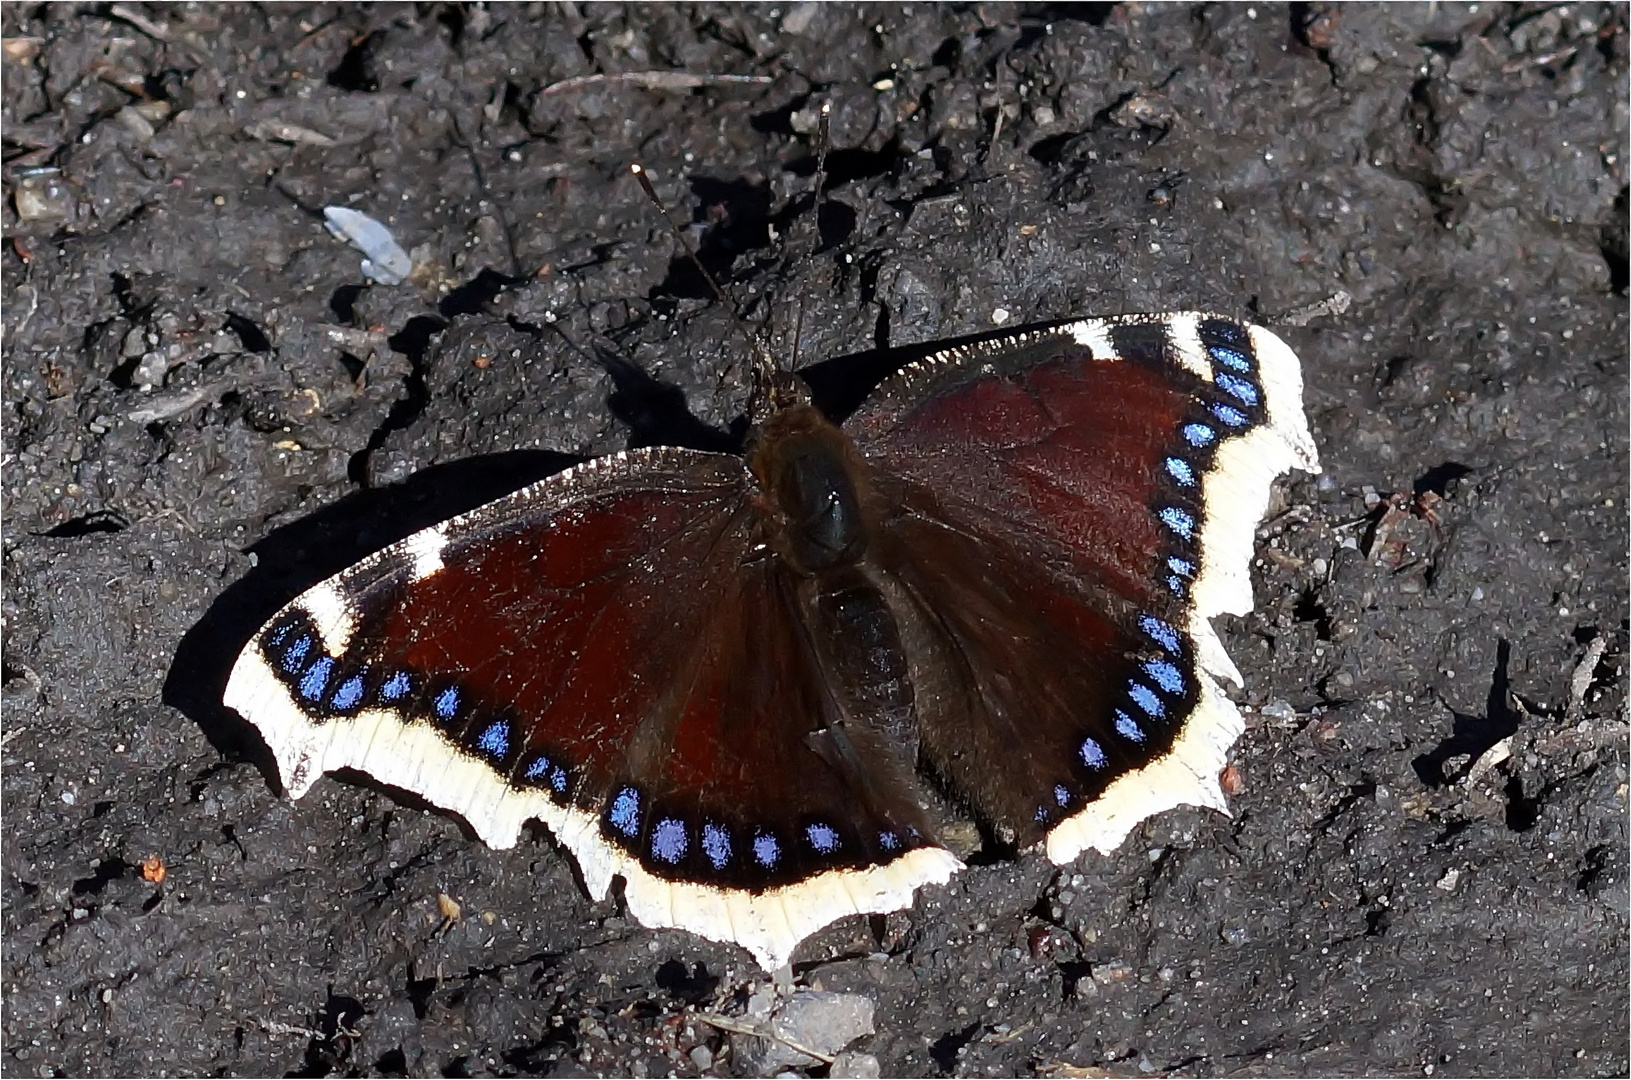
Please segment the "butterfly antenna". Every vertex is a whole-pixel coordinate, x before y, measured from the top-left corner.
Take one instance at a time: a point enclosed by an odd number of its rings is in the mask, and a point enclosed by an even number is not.
[[[826,163],[829,145],[831,105],[830,101],[823,101],[819,109],[819,124],[817,142],[817,166],[815,176],[814,216],[816,224],[818,246],[820,238],[820,213],[825,201],[824,191],[826,176]],[[798,303],[790,367],[796,371],[800,344],[802,337],[802,325],[804,313],[804,299],[802,293]]]
[[[773,356],[763,342],[749,330],[737,307],[702,262],[689,240],[673,220],[666,206],[656,192],[644,168],[635,162],[630,169],[646,195],[656,208],[673,236],[694,266],[700,273],[715,296],[729,311],[735,324],[752,346],[755,364],[756,392],[760,394],[768,393],[778,368]]]

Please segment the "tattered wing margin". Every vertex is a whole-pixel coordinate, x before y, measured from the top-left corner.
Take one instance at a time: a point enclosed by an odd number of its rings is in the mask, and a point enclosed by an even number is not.
[[[1210,622],[1218,614],[1248,614],[1253,606],[1250,571],[1256,527],[1267,508],[1273,479],[1292,468],[1319,473],[1318,454],[1303,414],[1301,365],[1289,346],[1260,326],[1248,326],[1265,400],[1266,423],[1222,443],[1202,481],[1201,566],[1191,592],[1192,606],[1186,629],[1195,646],[1200,687],[1198,701],[1170,750],[1144,768],[1119,778],[1081,812],[1060,822],[1044,840],[1047,855],[1057,866],[1069,862],[1089,847],[1109,855],[1142,820],[1183,804],[1228,811],[1218,778],[1233,744],[1244,729],[1243,718],[1218,684],[1225,679],[1241,686],[1241,678]],[[1205,314],[1183,313],[1165,318],[1184,366],[1210,380],[1211,370],[1189,360],[1204,354],[1195,331]],[[1078,335],[1091,340],[1104,336],[1101,319],[1082,324]]]
[[[660,879],[601,836],[598,814],[556,804],[543,792],[510,787],[490,766],[443,739],[429,724],[406,722],[396,711],[369,708],[352,717],[315,722],[301,709],[259,648],[259,632],[234,665],[223,700],[258,728],[274,755],[283,785],[292,798],[301,798],[322,774],[350,766],[382,783],[407,790],[463,818],[486,844],[499,850],[513,847],[526,820],[540,820],[575,857],[591,899],[604,900],[614,877],[623,877],[628,912],[646,927],[683,929],[715,941],[740,944],[768,971],[784,966],[801,940],[851,914],[882,914],[910,907],[920,884],[945,884],[964,864],[944,848],[920,848],[876,868],[827,872],[800,883],[756,894]],[[398,542],[307,592],[287,606],[312,616],[328,654],[343,654],[356,619],[345,603],[344,580],[376,577],[398,564],[417,579],[439,570],[441,546],[461,528],[512,516],[514,500],[546,500],[564,506],[561,488],[590,488],[645,470],[652,456],[690,453],[660,448],[594,460]]]

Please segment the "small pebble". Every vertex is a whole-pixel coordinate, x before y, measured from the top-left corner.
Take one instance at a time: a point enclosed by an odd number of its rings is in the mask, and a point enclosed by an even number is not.
[[[836,1056],[827,1074],[835,1080],[846,1078],[850,1080],[874,1080],[882,1075],[880,1062],[873,1054],[845,1052]]]

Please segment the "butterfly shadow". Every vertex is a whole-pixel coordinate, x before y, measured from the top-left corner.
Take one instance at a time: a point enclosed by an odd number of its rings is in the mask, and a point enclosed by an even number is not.
[[[801,368],[797,372],[810,387],[814,402],[833,422],[843,423],[879,385],[905,367],[939,353],[1011,337],[1018,333],[1041,332],[1071,323],[1076,320],[1060,319],[982,332],[956,337],[898,346],[884,345],[873,349],[832,358]]]
[[[296,521],[278,527],[248,548],[256,565],[224,591],[179,641],[160,698],[196,722],[215,749],[228,759],[253,759],[276,787],[277,769],[255,728],[221,703],[234,661],[255,632],[292,598],[376,551],[411,534],[510,493],[582,461],[578,457],[546,451],[518,450],[433,466],[387,488],[358,491]]]
[[[1519,730],[1522,713],[1513,707],[1513,697],[1508,673],[1511,651],[1510,643],[1504,638],[1497,641],[1497,658],[1484,715],[1480,716],[1450,710],[1453,720],[1452,733],[1429,752],[1419,755],[1411,761],[1412,767],[1420,781],[1429,788],[1445,787],[1456,779],[1446,774],[1446,766],[1453,758],[1463,755],[1474,762],[1502,739],[1512,736]]]

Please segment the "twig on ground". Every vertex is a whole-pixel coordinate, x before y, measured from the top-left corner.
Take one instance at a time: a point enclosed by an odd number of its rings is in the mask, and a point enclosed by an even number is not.
[[[655,70],[631,72],[599,73],[568,78],[546,86],[539,92],[545,95],[575,90],[602,83],[624,82],[650,89],[665,90],[693,89],[711,85],[742,84],[765,84],[773,81],[772,77],[751,75],[705,74],[676,71]]]

